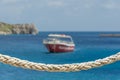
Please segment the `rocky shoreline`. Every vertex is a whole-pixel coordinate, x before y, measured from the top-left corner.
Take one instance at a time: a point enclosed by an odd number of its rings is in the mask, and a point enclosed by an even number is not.
[[[120,34],[100,34],[101,37],[120,37]]]
[[[0,35],[4,35],[13,34],[38,34],[38,30],[34,24],[9,24],[1,22],[0,23]]]

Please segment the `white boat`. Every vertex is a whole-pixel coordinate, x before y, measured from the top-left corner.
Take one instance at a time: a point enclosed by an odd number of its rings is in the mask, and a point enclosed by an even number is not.
[[[73,41],[71,36],[63,34],[50,34],[49,33],[48,38],[43,40],[43,44],[45,45],[49,52],[70,52],[74,51],[75,45]]]

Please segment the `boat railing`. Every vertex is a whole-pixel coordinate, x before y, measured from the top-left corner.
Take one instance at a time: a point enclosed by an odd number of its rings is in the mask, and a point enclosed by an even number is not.
[[[53,42],[53,41],[57,43],[62,43],[73,44],[73,41],[68,41],[59,39],[51,38],[46,38],[48,39],[44,39],[43,42],[44,43],[49,42],[47,43],[52,42]]]

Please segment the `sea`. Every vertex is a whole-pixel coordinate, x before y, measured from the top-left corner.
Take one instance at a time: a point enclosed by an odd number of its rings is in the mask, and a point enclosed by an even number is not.
[[[0,54],[8,55],[14,57],[20,58],[21,59],[28,60],[33,62],[51,64],[63,64],[80,63],[84,62],[93,61],[97,59],[101,59],[103,58],[117,53],[120,52],[120,37],[103,37],[99,35],[102,34],[112,34],[117,33],[115,34],[120,34],[120,32],[40,32],[39,34],[35,35],[26,34],[20,35],[0,35]],[[118,62],[111,64],[107,65],[97,68],[75,72],[52,72],[40,71],[25,69],[8,65],[6,64],[0,63],[0,80],[120,80],[120,63],[118,60]],[[46,48],[43,44],[42,42],[47,36],[47,35],[51,33],[60,34],[65,34],[70,35],[72,36],[76,46],[75,45],[75,50],[74,52],[62,53],[49,53]]]

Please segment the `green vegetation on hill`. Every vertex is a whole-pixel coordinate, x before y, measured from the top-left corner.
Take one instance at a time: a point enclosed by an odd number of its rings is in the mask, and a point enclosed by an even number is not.
[[[12,25],[4,23],[0,23],[0,31],[5,32],[11,32],[12,28]]]

